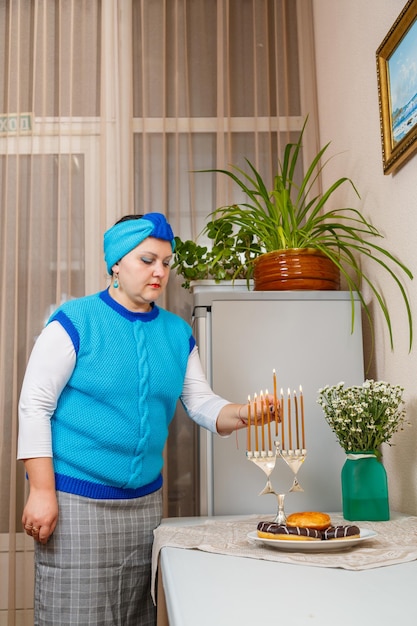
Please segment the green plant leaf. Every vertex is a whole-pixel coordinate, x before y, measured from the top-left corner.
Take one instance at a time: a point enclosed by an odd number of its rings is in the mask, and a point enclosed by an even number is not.
[[[368,221],[359,210],[351,207],[329,207],[337,190],[346,185],[352,188],[359,199],[359,193],[351,179],[345,176],[339,178],[320,194],[313,193],[330,158],[323,161],[331,143],[328,143],[317,152],[303,175],[299,173],[299,163],[302,153],[302,142],[307,122],[306,118],[297,141],[288,143],[285,147],[270,188],[261,174],[250,160],[245,159],[248,171],[233,165],[228,169],[205,169],[197,173],[214,173],[228,176],[245,196],[244,202],[224,206],[216,209],[209,215],[207,224],[202,233],[214,242],[212,251],[193,242],[180,242],[174,255],[173,267],[182,276],[192,264],[200,273],[202,264],[217,276],[221,274],[234,279],[243,275],[249,278],[252,274],[254,260],[262,253],[291,248],[316,248],[331,259],[339,269],[350,293],[352,312],[352,330],[354,325],[355,299],[356,293],[370,325],[373,342],[374,334],[371,310],[362,293],[362,286],[368,286],[385,320],[392,349],[394,344],[391,318],[388,306],[381,291],[372,275],[372,267],[381,269],[396,285],[406,310],[409,329],[409,347],[411,351],[413,340],[413,323],[410,304],[403,279],[414,279],[411,271],[392,253],[381,245],[385,237]],[[370,269],[364,272],[359,262],[361,258],[366,258]]]

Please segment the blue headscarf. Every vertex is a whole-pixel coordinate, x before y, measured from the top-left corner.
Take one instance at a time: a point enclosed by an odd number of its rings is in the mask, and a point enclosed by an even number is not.
[[[111,274],[113,265],[129,252],[137,246],[145,239],[150,236],[171,242],[172,252],[175,248],[174,234],[164,215],[159,213],[149,213],[138,219],[131,219],[120,222],[116,224],[106,231],[104,235],[104,255],[108,273]]]

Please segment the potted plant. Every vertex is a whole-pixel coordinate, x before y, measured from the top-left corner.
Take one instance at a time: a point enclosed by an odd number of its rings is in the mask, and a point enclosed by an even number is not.
[[[350,520],[389,520],[388,482],[385,469],[382,463],[380,446],[384,443],[391,445],[390,440],[395,433],[409,423],[406,419],[405,403],[402,397],[404,389],[399,385],[392,385],[383,381],[366,380],[362,385],[347,387],[343,382],[319,389],[317,402],[322,407],[325,418],[347,455],[341,474],[343,511],[344,518]]]
[[[222,173],[231,178],[245,195],[246,199],[243,203],[224,206],[215,210],[210,216],[211,220],[206,227],[206,233],[215,226],[220,233],[229,226],[231,232],[251,233],[253,238],[246,251],[247,270],[254,278],[254,290],[297,289],[339,289],[339,276],[343,276],[352,301],[352,326],[354,322],[354,299],[357,294],[373,331],[370,309],[361,292],[362,284],[368,285],[382,311],[389,333],[391,349],[393,345],[391,317],[381,290],[360,264],[361,257],[373,262],[385,270],[398,287],[408,318],[410,350],[412,345],[413,331],[410,303],[400,276],[413,278],[411,271],[389,251],[381,246],[382,234],[356,209],[348,207],[338,208],[327,208],[335,191],[344,184],[349,184],[358,193],[352,181],[346,177],[339,178],[325,191],[316,195],[312,191],[326,162],[321,166],[321,162],[330,144],[326,144],[313,159],[300,182],[296,182],[296,171],[302,148],[302,140],[307,119],[296,143],[288,143],[270,189],[252,163],[246,158],[249,173],[234,165],[229,170],[213,169],[201,171]],[[308,274],[317,269],[320,259],[324,259],[328,266],[326,270],[318,269],[319,275],[312,283],[295,280],[296,287],[288,280],[293,264],[300,279],[300,258],[303,254],[307,258]],[[276,268],[283,276],[271,277]],[[266,264],[267,279],[261,272]]]
[[[249,289],[251,273],[251,263],[256,257],[259,252],[254,236],[246,227],[242,227],[236,232],[232,224],[217,220],[212,220],[206,226],[203,232],[210,241],[212,246],[203,245],[193,240],[182,240],[179,236],[175,237],[176,244],[172,268],[183,278],[182,288],[190,289],[194,282],[211,280],[218,284],[224,281],[233,283],[237,280],[245,280]]]

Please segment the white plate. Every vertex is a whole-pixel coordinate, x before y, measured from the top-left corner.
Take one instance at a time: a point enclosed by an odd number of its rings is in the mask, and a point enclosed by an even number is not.
[[[326,540],[317,541],[305,540],[271,539],[258,537],[256,530],[248,533],[247,538],[251,541],[257,542],[269,547],[273,547],[282,550],[297,552],[321,552],[348,549],[364,541],[375,537],[377,533],[371,530],[365,529],[360,529],[360,537],[353,538]]]

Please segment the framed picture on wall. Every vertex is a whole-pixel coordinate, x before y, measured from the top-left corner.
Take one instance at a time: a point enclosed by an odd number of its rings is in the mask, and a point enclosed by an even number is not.
[[[412,155],[417,148],[417,0],[410,0],[405,6],[376,52],[382,147],[383,169],[385,174],[390,174]]]

